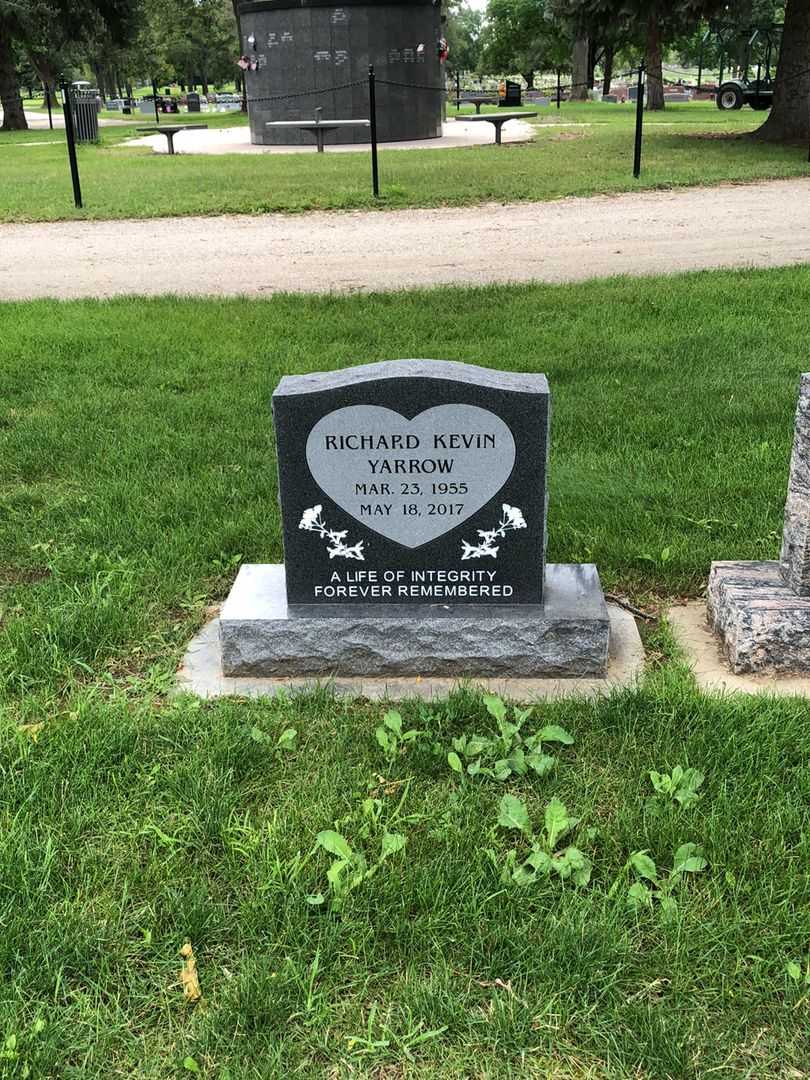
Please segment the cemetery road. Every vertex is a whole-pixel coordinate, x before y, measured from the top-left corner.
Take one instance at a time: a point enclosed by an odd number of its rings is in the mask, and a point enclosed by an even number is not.
[[[552,202],[391,211],[330,212],[0,225],[0,299],[105,297],[173,293],[265,296],[277,292],[377,291],[438,285],[530,281],[563,282],[620,274],[650,274],[719,267],[769,267],[810,261],[810,179],[567,199]]]

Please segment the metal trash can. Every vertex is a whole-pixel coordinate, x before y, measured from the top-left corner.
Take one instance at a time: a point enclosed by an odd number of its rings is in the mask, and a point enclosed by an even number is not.
[[[72,88],[70,94],[75,132],[77,142],[97,142],[99,138],[98,111],[97,99],[98,91],[94,89],[78,89]]]

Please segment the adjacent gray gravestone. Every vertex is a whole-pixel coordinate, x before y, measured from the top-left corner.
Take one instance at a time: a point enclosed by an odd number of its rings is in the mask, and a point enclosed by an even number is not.
[[[799,399],[796,415],[794,440],[785,513],[781,559],[782,576],[793,591],[802,596],[810,596],[810,374],[803,374],[801,381]]]
[[[220,630],[225,675],[511,675],[516,676],[605,674],[610,624],[596,570],[591,566],[545,566],[550,395],[545,376],[496,371],[453,362],[404,360],[282,379],[273,397],[285,566],[244,566],[221,613]]]
[[[726,561],[712,563],[707,593],[708,618],[719,638],[735,673],[785,674],[810,672],[810,375],[802,374],[796,419],[780,561]]]

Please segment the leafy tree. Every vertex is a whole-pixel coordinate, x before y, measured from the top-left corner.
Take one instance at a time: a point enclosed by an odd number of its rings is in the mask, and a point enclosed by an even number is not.
[[[590,61],[592,53],[592,44],[602,27],[602,16],[599,12],[597,3],[593,0],[549,0],[546,14],[557,26],[566,30],[571,43],[571,100],[582,102],[587,99],[590,82]]]
[[[723,0],[554,0],[554,8],[559,16],[567,17],[578,28],[576,36],[610,28],[611,33],[627,43],[635,43],[644,48],[647,77],[647,109],[659,109],[664,107],[663,88],[663,55],[665,46],[679,35],[696,26],[702,17],[708,16],[723,6]],[[578,73],[575,66],[575,82]]]
[[[454,71],[465,71],[476,72],[480,64],[482,27],[483,21],[482,13],[472,8],[463,0],[451,0],[447,14],[446,35],[449,45],[448,67]]]
[[[784,3],[779,0],[729,0],[713,19],[701,23],[675,39],[673,45],[682,64],[686,66],[696,66],[702,58],[704,67],[711,68],[719,66],[721,54],[739,67],[743,66],[748,49],[748,41],[754,28],[770,27],[784,21]],[[754,45],[752,52],[752,62],[756,63],[756,57],[764,52],[764,41],[761,37]],[[703,41],[708,30],[710,35]]]
[[[808,105],[810,98],[810,0],[787,0],[777,68],[777,75],[772,108],[764,124],[754,133],[754,137],[761,140],[780,143],[799,141],[806,143],[810,136],[810,112]]]
[[[15,0],[0,0],[0,95],[4,109],[3,129],[24,129],[28,126],[19,104],[17,80],[15,75],[12,42],[24,48],[41,81],[50,88],[54,87],[60,70],[70,49],[78,44],[87,44],[102,36],[112,42],[123,42],[133,33],[138,4],[129,0]]]
[[[3,121],[2,130],[24,130],[27,125],[21,101],[14,46],[9,23],[3,17],[0,4],[0,105],[3,111]]]
[[[570,53],[570,43],[565,28],[550,17],[544,0],[489,0],[486,18],[486,40],[483,52],[483,65],[487,72],[499,74],[517,72],[523,76],[529,88],[533,87],[535,73],[555,68],[565,63]]]
[[[237,71],[235,64],[240,48],[232,0],[142,0],[142,16],[137,36],[116,61],[117,67],[131,77],[155,80],[159,83],[166,81],[192,82],[201,81],[207,94],[209,82],[214,84],[232,79]]]

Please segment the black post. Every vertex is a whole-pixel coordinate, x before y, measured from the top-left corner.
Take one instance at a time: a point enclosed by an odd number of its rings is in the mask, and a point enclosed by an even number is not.
[[[159,125],[160,121],[158,107],[157,83],[153,78],[152,82],[153,96],[153,100],[156,124]]]
[[[377,134],[376,93],[376,78],[373,63],[369,68],[368,74],[369,86],[369,106],[371,130],[372,181],[374,198],[379,198],[379,180]]]
[[[636,113],[634,160],[633,172],[634,178],[639,178],[641,166],[642,135],[643,125],[644,95],[644,63],[641,62],[638,72]]]
[[[52,107],[50,91],[47,85],[45,87],[45,94],[49,123],[49,129],[53,131],[53,126]]]
[[[556,106],[558,110],[560,109],[561,97],[561,70],[558,66],[557,71],[557,89]]]
[[[460,109],[460,104],[461,82],[460,71],[456,71],[456,108],[458,113]]]
[[[705,45],[712,35],[712,30],[708,28],[702,36],[700,48],[699,63],[698,78],[697,91],[700,92],[702,84],[702,77],[705,57],[704,50]]]
[[[66,82],[62,81],[61,85],[66,136],[69,160],[74,196],[74,202],[77,209],[82,209],[82,199],[76,151],[74,121],[72,108],[71,91]]]

